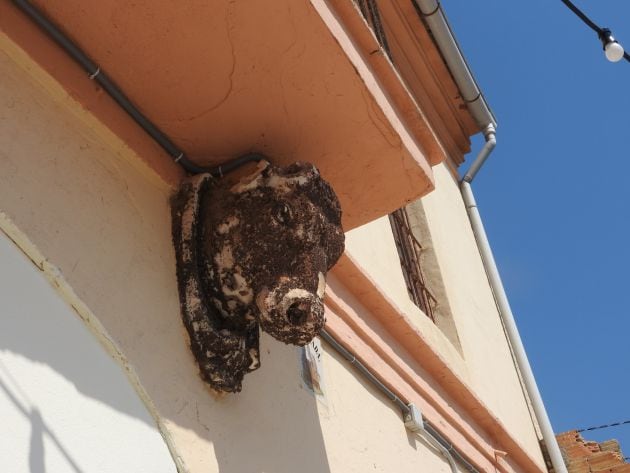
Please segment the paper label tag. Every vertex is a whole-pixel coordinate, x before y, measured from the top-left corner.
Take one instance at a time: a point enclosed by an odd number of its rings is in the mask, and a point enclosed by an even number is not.
[[[325,389],[323,375],[323,354],[320,339],[316,337],[307,345],[300,348],[300,360],[302,381],[305,387],[319,398],[325,398]]]

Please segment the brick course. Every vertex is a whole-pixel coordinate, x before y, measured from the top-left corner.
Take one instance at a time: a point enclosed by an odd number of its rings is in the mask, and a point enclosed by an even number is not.
[[[569,472],[570,473],[630,473],[630,464],[626,463],[619,444],[616,440],[609,440],[601,443],[585,440],[578,431],[573,430],[556,435],[559,445]]]

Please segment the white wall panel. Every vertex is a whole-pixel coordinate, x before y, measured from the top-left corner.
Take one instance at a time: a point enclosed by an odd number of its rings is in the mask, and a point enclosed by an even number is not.
[[[14,473],[112,473],[131,472],[172,473],[176,470],[167,448],[152,419],[120,368],[103,349],[78,316],[58,295],[38,268],[0,231],[0,455],[3,471]]]

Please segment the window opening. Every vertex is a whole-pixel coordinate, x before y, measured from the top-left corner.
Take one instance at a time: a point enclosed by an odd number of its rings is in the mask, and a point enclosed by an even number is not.
[[[389,215],[390,222],[399,256],[402,269],[408,292],[411,299],[435,324],[435,315],[434,310],[437,305],[437,301],[426,285],[425,279],[421,269],[420,258],[423,249],[421,244],[413,233],[409,221],[409,217],[405,208],[401,208]]]

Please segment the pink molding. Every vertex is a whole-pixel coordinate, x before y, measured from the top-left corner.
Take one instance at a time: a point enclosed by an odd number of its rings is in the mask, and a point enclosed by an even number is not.
[[[502,423],[476,395],[467,383],[452,371],[446,361],[434,351],[425,337],[381,290],[359,265],[345,254],[331,273],[335,275],[327,291],[327,329],[345,346],[350,350],[386,385],[402,398],[418,405],[427,419],[454,445],[482,471],[494,471],[513,472],[517,471],[544,472],[543,466],[533,459]]]

